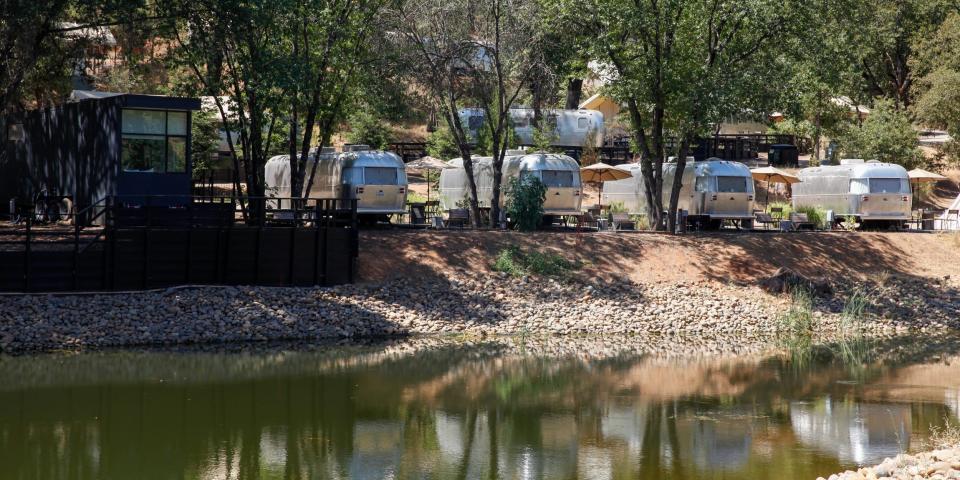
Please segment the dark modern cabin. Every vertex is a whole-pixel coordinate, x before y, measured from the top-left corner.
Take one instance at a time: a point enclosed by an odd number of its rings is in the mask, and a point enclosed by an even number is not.
[[[69,102],[55,107],[29,111],[3,119],[6,153],[0,161],[0,199],[31,203],[41,194],[69,199],[78,211],[112,196],[123,203],[136,203],[150,195],[153,202],[171,204],[188,202],[191,191],[191,112],[200,109],[200,99],[146,95],[83,91],[74,91]]]

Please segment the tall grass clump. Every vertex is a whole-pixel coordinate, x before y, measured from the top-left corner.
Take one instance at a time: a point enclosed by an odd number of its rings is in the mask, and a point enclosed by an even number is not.
[[[518,277],[533,275],[542,276],[563,280],[569,279],[575,271],[582,267],[579,263],[572,262],[557,254],[538,252],[522,252],[517,246],[510,246],[500,251],[494,261],[492,267],[494,271],[501,272]]]
[[[809,221],[815,225],[819,229],[824,229],[827,227],[826,222],[827,221],[826,212],[823,208],[812,206],[806,206],[797,208],[792,210],[797,213],[802,213],[806,214]]]
[[[960,447],[960,424],[951,421],[948,417],[944,417],[944,426],[930,425],[930,435],[925,448],[934,449],[943,449]]]
[[[814,328],[813,301],[812,293],[807,289],[803,288],[797,288],[792,291],[790,308],[781,316],[780,321],[781,329],[790,334],[795,335],[806,335],[811,334]]]
[[[844,305],[841,315],[841,325],[845,330],[851,328],[859,330],[862,324],[866,311],[867,306],[870,304],[870,300],[866,292],[862,289],[858,288],[848,297]]]

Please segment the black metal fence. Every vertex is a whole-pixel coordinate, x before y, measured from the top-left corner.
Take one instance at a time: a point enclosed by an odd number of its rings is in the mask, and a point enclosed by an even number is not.
[[[353,282],[358,252],[356,200],[312,199],[305,202],[287,198],[289,209],[274,208],[277,199],[235,198],[190,198],[190,202],[178,203],[174,197],[140,197],[135,199],[114,197],[71,213],[74,218],[83,218],[84,210],[94,210],[92,226],[37,225],[29,213],[21,224],[0,228],[0,291],[38,292],[45,291],[137,290],[187,284],[265,285],[288,286],[332,285]],[[239,202],[262,205],[264,214],[255,222],[243,221],[238,208]]]

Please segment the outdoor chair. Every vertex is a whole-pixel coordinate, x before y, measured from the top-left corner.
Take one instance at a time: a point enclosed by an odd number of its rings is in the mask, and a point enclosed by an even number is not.
[[[789,216],[789,220],[792,225],[794,230],[803,230],[801,229],[815,230],[815,226],[813,222],[810,221],[806,213],[791,212]]]
[[[594,228],[598,230],[598,231],[602,229],[602,221],[596,217],[589,211],[587,211],[576,217],[577,221],[577,229],[586,228]]]
[[[755,214],[755,222],[764,226],[764,229],[769,229],[771,225],[775,229],[779,228],[780,219],[774,219],[771,214],[763,212],[759,212]]]
[[[948,230],[957,229],[960,224],[960,210],[952,209],[946,211],[946,213],[941,219],[941,229]]]
[[[770,210],[770,214],[772,218],[778,221],[782,220],[784,219],[783,214],[783,208],[781,207],[772,207],[768,210]]]
[[[463,229],[469,221],[469,212],[465,209],[452,209],[448,210],[447,227],[451,227],[456,226]]]
[[[425,207],[422,205],[410,205],[410,220],[411,224],[418,225],[424,225],[428,223],[428,220],[426,216]]]
[[[635,230],[635,222],[630,218],[629,214],[624,212],[625,213],[615,213],[611,214],[611,218],[610,222],[614,230]]]

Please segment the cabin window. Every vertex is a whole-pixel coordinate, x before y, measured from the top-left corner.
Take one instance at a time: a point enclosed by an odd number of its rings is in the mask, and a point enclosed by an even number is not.
[[[398,185],[398,169],[393,167],[364,167],[364,184],[371,185]]]
[[[717,176],[717,192],[722,193],[748,193],[747,179],[746,177],[732,176]]]
[[[876,194],[891,193],[907,193],[908,191],[904,187],[902,179],[898,178],[871,178],[869,181],[870,193]]]
[[[695,190],[698,192],[710,192],[711,190],[713,177],[696,177]]]
[[[588,119],[585,117],[579,117],[577,121],[577,126],[578,130],[585,130],[588,128],[589,124]]]
[[[558,170],[544,170],[540,172],[541,174],[541,179],[545,186],[550,187],[574,187],[574,175],[572,171]]]
[[[121,165],[124,172],[182,173],[187,172],[187,155],[188,121],[187,112],[154,110],[123,109],[121,122],[122,138]]]

